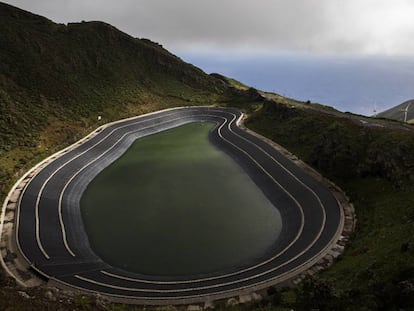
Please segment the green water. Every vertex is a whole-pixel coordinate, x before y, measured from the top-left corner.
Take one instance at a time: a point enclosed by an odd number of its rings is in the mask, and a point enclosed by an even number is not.
[[[81,207],[85,225],[92,248],[106,262],[129,271],[152,275],[185,275],[202,274],[229,270],[249,264],[264,255],[274,243],[280,233],[281,225],[280,215],[249,177],[230,157],[212,145],[208,139],[208,134],[214,124],[197,122],[189,124],[137,140],[122,157],[100,173],[89,185],[81,200]]]

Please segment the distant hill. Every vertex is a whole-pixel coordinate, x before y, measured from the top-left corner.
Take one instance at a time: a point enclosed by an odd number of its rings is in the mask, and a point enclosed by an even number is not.
[[[409,100],[403,103],[378,114],[377,117],[385,118],[399,121],[403,122],[405,117],[405,109],[409,106],[407,114],[407,122],[412,123],[414,122],[414,98],[413,100]]]

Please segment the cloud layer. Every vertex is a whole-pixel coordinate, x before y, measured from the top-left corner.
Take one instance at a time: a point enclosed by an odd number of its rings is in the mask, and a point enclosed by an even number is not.
[[[236,49],[244,51],[299,51],[325,53],[406,55],[414,56],[414,24],[411,19],[414,14],[414,1],[408,0],[255,0],[94,0],[6,0],[6,2],[19,7],[45,16],[57,22],[67,22],[85,20],[103,20],[136,37],[146,37],[164,44],[167,48],[177,51],[219,49]]]

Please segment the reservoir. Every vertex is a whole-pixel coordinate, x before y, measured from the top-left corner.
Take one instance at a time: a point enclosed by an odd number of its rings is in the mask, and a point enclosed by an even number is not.
[[[110,265],[139,274],[157,276],[182,276],[186,277],[229,272],[258,263],[272,252],[281,230],[281,219],[278,211],[239,165],[209,141],[209,132],[215,129],[215,124],[196,122],[138,139],[123,155],[98,175],[88,186],[81,199],[82,217],[90,244],[95,253]]]

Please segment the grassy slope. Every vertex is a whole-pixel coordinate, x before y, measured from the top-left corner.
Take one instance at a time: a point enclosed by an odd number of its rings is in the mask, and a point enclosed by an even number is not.
[[[411,124],[414,120],[414,100],[408,100],[401,104],[393,107],[385,111],[378,113],[378,117],[383,118],[401,121],[402,123],[404,120],[405,115],[404,111],[408,106],[407,121]]]
[[[414,132],[366,126],[347,118],[336,117],[308,109],[291,109],[288,105],[269,102],[250,117],[247,126],[280,143],[342,187],[350,197],[355,206],[358,219],[357,229],[345,253],[333,267],[322,273],[319,280],[309,282],[296,291],[299,295],[287,305],[299,308],[345,309],[348,304],[349,310],[364,309],[368,310],[385,308],[414,306]]]
[[[239,90],[229,91],[220,76],[212,77],[185,63],[150,41],[134,39],[103,23],[96,22],[66,25],[57,25],[48,20],[0,3],[0,199],[2,200],[14,180],[41,158],[80,137],[99,124],[95,118],[99,114],[106,121],[175,105],[224,102],[252,111],[247,126],[273,139],[298,155],[344,188],[355,204],[358,217],[357,231],[345,254],[332,268],[325,272],[315,281],[308,281],[296,289],[283,291],[274,296],[275,304],[305,310],[315,306],[324,309],[377,309],[381,306],[389,310],[394,305],[413,305],[414,289],[414,210],[413,193],[414,139],[412,134],[404,131],[361,126],[353,121],[334,114],[325,114],[317,109],[307,109],[305,105],[276,96],[282,104],[263,102],[254,89],[247,89],[230,80],[230,85],[238,86]],[[9,281],[0,277],[0,310],[55,310],[58,304],[45,298],[41,291],[34,290],[29,293],[38,299],[23,300]],[[61,310],[98,308],[91,299],[77,297],[58,305]],[[264,310],[280,309],[273,305]]]
[[[104,23],[92,22],[63,25],[54,23],[46,19],[4,4],[0,4],[0,195],[4,197],[5,192],[10,185],[9,181],[42,157],[56,149],[71,142],[97,126],[97,116],[102,114],[103,122],[170,106],[188,104],[209,104],[226,98],[227,86],[221,81],[204,73],[197,68],[180,60],[157,44],[145,39],[140,40],[131,37]]]
[[[75,23],[66,25],[56,24],[47,19],[0,2],[0,199],[2,203],[11,186],[25,171],[45,157],[80,138],[99,125],[96,117],[101,114],[104,123],[117,119],[174,106],[224,103],[242,98],[251,99],[242,92],[234,92],[221,80],[208,75],[190,64],[185,63],[157,44],[145,39],[133,38],[102,22]],[[0,275],[0,310],[65,310],[98,308],[90,300],[77,297],[72,299],[62,298],[62,304],[46,298],[41,290],[25,290],[34,298],[23,299],[16,289],[12,280],[6,278],[3,271]]]

